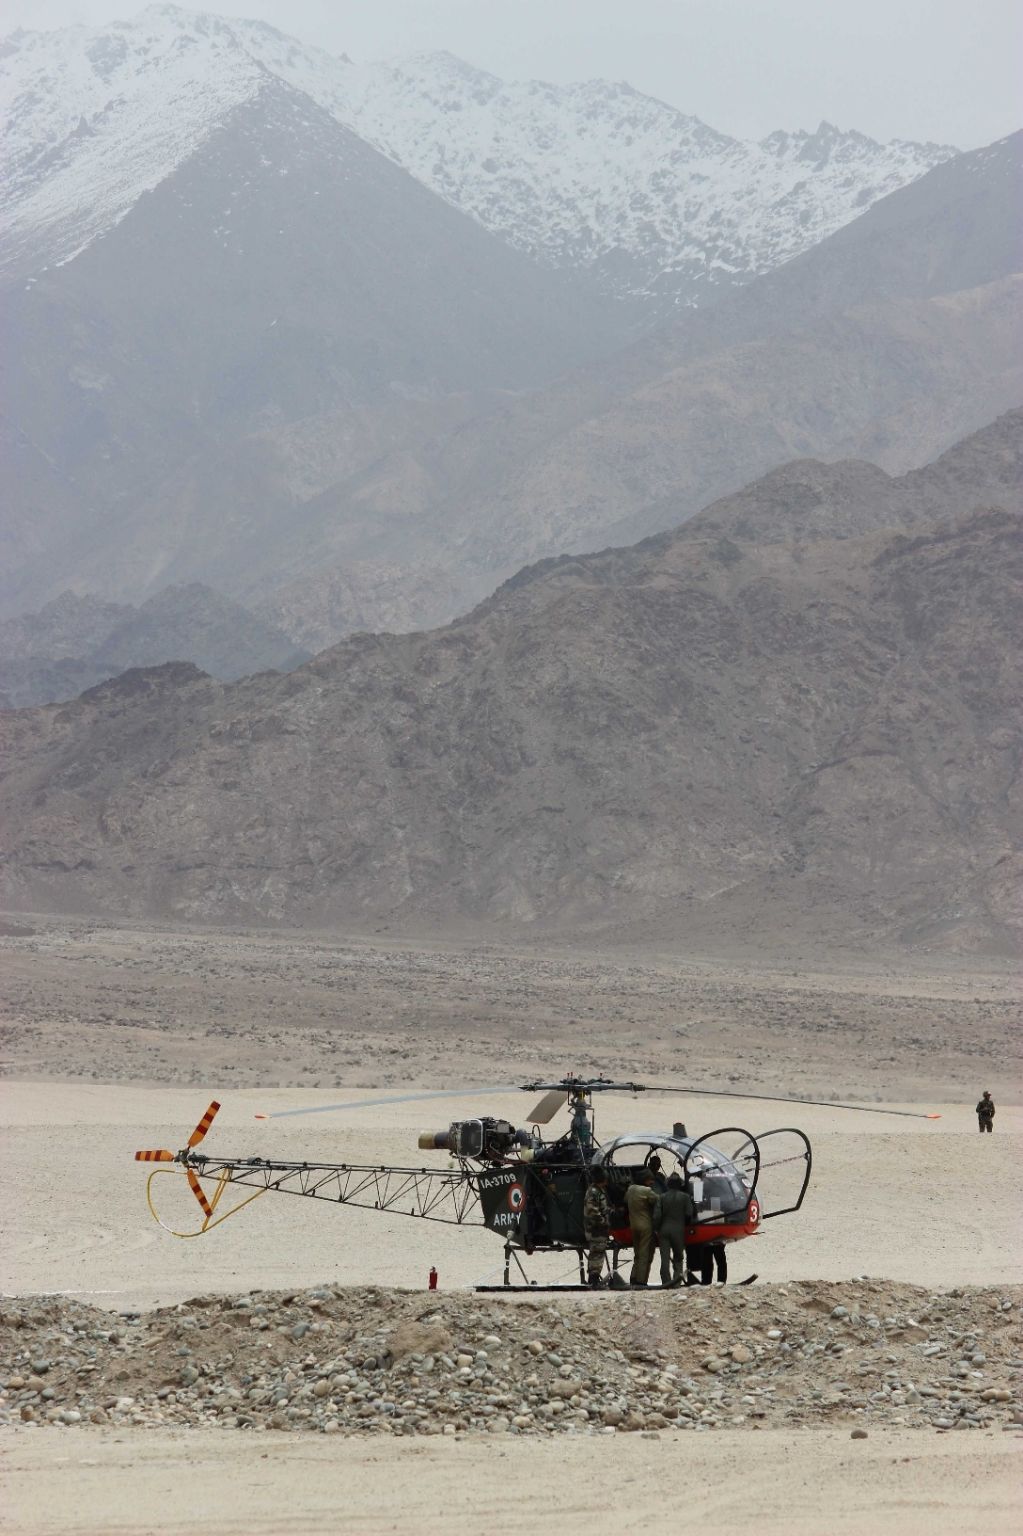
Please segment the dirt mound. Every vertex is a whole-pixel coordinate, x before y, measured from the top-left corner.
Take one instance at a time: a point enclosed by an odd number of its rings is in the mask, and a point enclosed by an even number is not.
[[[476,1432],[541,1434],[818,1425],[968,1428],[1023,1424],[1021,1397],[1023,1287],[942,1292],[863,1279],[850,1284],[801,1283],[747,1290],[520,1298],[332,1288],[193,1299],[174,1308],[122,1316],[58,1298],[7,1299],[0,1310],[0,1423],[212,1426],[394,1435]]]

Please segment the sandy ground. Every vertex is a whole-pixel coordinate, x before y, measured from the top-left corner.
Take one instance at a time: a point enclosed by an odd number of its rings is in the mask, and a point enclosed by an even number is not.
[[[497,1449],[490,1440],[378,1443],[231,1431],[226,1446],[215,1436],[173,1430],[147,1441],[143,1456],[137,1440],[100,1429],[93,1432],[11,1432],[0,1443],[6,1498],[5,1530],[33,1536],[189,1536],[204,1530],[227,1536],[344,1536],[443,1535],[453,1530],[494,1532],[523,1525],[571,1536],[586,1536],[610,1517],[621,1532],[676,1528],[739,1536],[926,1536],[985,1536],[1019,1531],[1020,1438],[1016,1434],[932,1435],[897,1432],[855,1443],[843,1432],[741,1434],[727,1431],[695,1437],[615,1438],[611,1463],[606,1439],[565,1443],[509,1442]]]
[[[895,1107],[941,1111],[937,1121],[674,1094],[602,1101],[599,1133],[642,1128],[801,1125],[814,1142],[814,1177],[802,1212],[767,1224],[761,1236],[731,1251],[735,1277],[757,1270],[763,1281],[875,1275],[939,1288],[1020,1280],[1022,1108],[1015,1106],[1018,992],[1009,974],[872,972],[864,965],[821,976],[758,972],[660,957],[569,957],[243,936],[222,937],[52,922],[3,935],[4,1037],[0,1121],[4,1165],[0,1289],[9,1293],[63,1292],[122,1310],[172,1302],[196,1293],[336,1282],[422,1286],[433,1263],[446,1290],[498,1277],[501,1245],[490,1234],[270,1195],[198,1242],[177,1241],[150,1220],[136,1147],[180,1147],[212,1096],[225,1105],[206,1144],[211,1153],[408,1164],[445,1159],[416,1152],[416,1134],[475,1111],[524,1120],[531,1100],[514,1093],[365,1108],[336,1115],[257,1122],[255,1112],[455,1082],[505,1082],[569,1068],[877,1100]],[[664,1462],[701,1527],[730,1536],[864,1536],[1018,1529],[1018,1434],[890,1432],[859,1443],[834,1430],[772,1431],[551,1442],[375,1442],[229,1430],[210,1435],[47,1429],[7,1430],[0,1445],[6,1492],[0,1529],[13,1532],[435,1532],[459,1523],[491,1531],[515,1517],[556,1521],[559,1532],[591,1531],[595,1513],[630,1531],[665,1519]],[[176,1174],[157,1180],[158,1203],[173,1225],[193,1222],[193,1201]],[[999,1102],[996,1136],[979,1138],[971,1107],[984,1086]],[[569,1277],[564,1261],[546,1261],[537,1278]]]

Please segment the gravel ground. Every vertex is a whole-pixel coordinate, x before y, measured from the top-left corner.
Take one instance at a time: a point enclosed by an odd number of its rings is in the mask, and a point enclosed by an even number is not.
[[[666,951],[505,949],[456,939],[431,944],[308,935],[206,932],[21,916],[0,924],[0,1061],[7,1077],[94,1083],[219,1084],[223,1091],[257,1087],[377,1089],[412,1082],[421,1089],[522,1081],[572,1070],[652,1081],[678,1081],[821,1098],[923,1102],[964,1095],[970,1108],[986,1086],[1000,1103],[1015,1100],[1022,1067],[1019,976],[1011,966],[967,966],[926,954],[909,961],[850,961],[831,973],[823,956],[786,966],[698,959],[669,946]]]
[[[802,1282],[745,1290],[513,1298],[334,1287],[197,1298],[145,1314],[115,1314],[61,1298],[6,1298],[0,1311],[0,1423],[55,1429],[93,1424],[202,1426],[378,1436],[497,1434],[541,1436],[847,1426],[854,1436],[895,1426],[939,1430],[1023,1427],[1022,1287],[954,1289],[945,1293],[865,1278],[851,1283]]]

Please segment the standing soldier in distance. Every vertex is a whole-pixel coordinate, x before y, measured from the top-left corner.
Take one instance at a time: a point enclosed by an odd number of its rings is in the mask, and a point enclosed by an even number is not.
[[[686,1228],[696,1222],[695,1202],[677,1172],[668,1177],[666,1189],[659,1197],[654,1214],[654,1224],[657,1235],[660,1255],[660,1278],[663,1287],[679,1287],[682,1283]]]
[[[978,1118],[978,1128],[981,1133],[993,1133],[993,1122],[995,1114],[995,1105],[988,1090],[984,1090],[981,1100],[977,1103],[976,1110]]]
[[[590,1286],[596,1288],[601,1284],[601,1273],[609,1244],[611,1227],[611,1214],[606,1190],[607,1176],[603,1167],[596,1167],[591,1170],[590,1181],[584,1199],[583,1212],[584,1234],[588,1246],[587,1259],[587,1279]]]

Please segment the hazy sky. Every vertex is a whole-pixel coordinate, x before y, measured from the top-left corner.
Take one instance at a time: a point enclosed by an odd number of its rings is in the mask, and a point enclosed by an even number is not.
[[[364,60],[415,51],[445,48],[506,78],[541,78],[560,82],[593,77],[622,79],[740,137],[759,137],[775,128],[813,127],[823,118],[882,137],[929,138],[975,148],[1023,125],[1023,4],[1018,0],[687,0],[218,0],[189,9],[260,18],[308,42]],[[98,25],[145,8],[129,0],[3,0],[4,31],[19,25],[41,29],[81,22]]]

